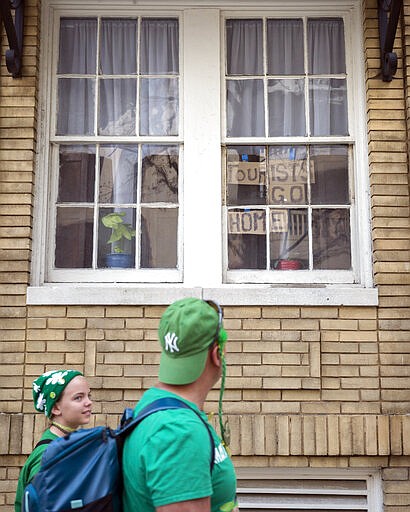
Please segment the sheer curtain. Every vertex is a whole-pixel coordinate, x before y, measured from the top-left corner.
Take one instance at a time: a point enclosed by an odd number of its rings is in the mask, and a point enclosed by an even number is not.
[[[97,41],[98,23],[96,18],[62,18],[60,25],[60,50],[58,68],[57,135],[135,135],[140,125],[142,134],[159,135],[176,135],[178,130],[179,94],[179,82],[177,77],[165,77],[161,75],[177,75],[179,66],[179,31],[177,19],[146,18],[141,21],[141,63],[139,71],[140,75],[160,75],[153,78],[142,78],[140,106],[137,110],[138,70],[138,27],[136,19],[120,18],[101,18],[100,42]],[[136,124],[136,113],[138,109],[141,115],[141,122]],[[100,49],[100,60],[97,65],[97,45]],[[97,108],[98,125],[95,126],[95,108]],[[96,97],[100,99],[97,107]]]
[[[315,78],[310,80],[309,84],[310,106],[310,130],[312,135],[348,135],[347,98],[346,80],[344,76],[340,78]],[[342,18],[319,18],[308,20],[308,48],[309,74],[316,75],[344,75],[346,71],[345,58],[344,27]]]
[[[266,57],[263,53],[263,27],[261,19],[230,19],[226,21],[227,121],[227,135],[231,137],[265,136],[265,112],[267,111],[268,136],[305,136],[308,132],[306,124],[307,116],[307,106],[305,102],[306,77],[316,76],[308,79],[310,114],[310,132],[314,135],[347,135],[347,100],[345,70],[344,26],[342,18],[316,18],[307,20],[308,64],[304,63],[304,26],[302,19],[268,19],[266,27]],[[264,77],[269,76],[267,83],[267,94],[264,93]],[[264,58],[268,68],[264,71]],[[267,97],[268,105],[264,104]]]
[[[95,73],[97,46],[97,18],[82,19],[74,18],[62,18],[60,26],[60,36],[58,74],[67,76],[58,80],[57,135],[93,135],[94,105],[95,81],[90,78],[69,78],[69,75],[90,75]]]

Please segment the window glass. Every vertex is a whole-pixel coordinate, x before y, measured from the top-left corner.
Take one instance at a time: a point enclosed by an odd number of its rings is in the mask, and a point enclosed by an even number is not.
[[[58,74],[95,74],[96,65],[97,43],[97,34],[98,26],[96,18],[62,18],[60,24],[60,38],[59,47]]]
[[[161,144],[161,137],[179,136],[179,24],[177,18],[139,18],[81,17],[75,18],[61,18],[57,84],[57,113],[56,134],[63,139],[58,141],[58,189],[55,201],[55,268],[82,268],[86,269],[107,268],[178,268],[178,224],[179,220],[178,189],[180,142]],[[118,137],[135,137],[134,142],[125,144]],[[151,136],[149,145],[143,141],[143,136]],[[88,139],[82,143],[77,142],[84,135]],[[77,255],[75,248],[82,245]]]
[[[91,79],[79,78],[60,78],[58,82],[58,101],[57,124],[57,135],[92,135],[94,132],[94,107],[95,81]]]
[[[138,33],[137,23],[137,19],[103,18],[101,22],[100,49],[100,73],[106,75],[123,75],[136,74],[137,70],[137,55],[138,41],[137,37]]]
[[[99,134],[104,135],[135,135],[135,112],[136,90],[136,81],[132,79],[104,79],[100,81],[100,104],[99,127]]]
[[[273,137],[284,136],[306,136],[305,101],[304,79],[287,79],[285,80],[268,80],[268,87],[269,117],[269,136]]]
[[[141,74],[178,74],[179,68],[179,29],[178,20],[174,19],[156,18],[143,18],[141,24]]]
[[[263,63],[262,40],[263,29],[262,20],[256,19],[229,19],[226,23],[227,57],[227,75],[263,75]]]
[[[230,137],[247,137],[263,136],[265,132],[264,121],[264,88],[262,80],[232,80],[227,82],[227,135]]]
[[[348,145],[328,146],[299,145],[295,146],[231,146],[227,147],[226,176],[226,189],[228,248],[228,269],[303,270],[332,269],[346,270],[351,268],[350,239],[350,207],[348,173]],[[344,205],[338,209],[333,205]]]
[[[342,18],[323,18],[310,18],[307,23],[308,45],[309,74],[342,74],[346,72],[345,63],[344,26]]]
[[[82,207],[67,207],[57,206],[56,223],[56,241],[55,264],[56,268],[88,268],[92,266],[93,246],[93,212],[92,208]]]
[[[304,74],[304,52],[303,23],[303,19],[268,19],[267,24],[267,48],[268,70],[268,75],[300,75]]]
[[[226,178],[227,264],[228,270],[344,270],[351,270],[351,232],[350,225],[351,205],[349,180],[351,173],[350,145],[337,139],[348,135],[347,90],[343,18],[303,18],[292,19],[258,18],[251,20],[226,19],[226,37],[227,41],[226,68]],[[331,137],[335,140],[325,144],[315,141],[315,137]],[[258,145],[252,138],[265,138],[264,143]],[[229,140],[241,137],[240,146]]]
[[[140,122],[140,131],[141,135],[178,135],[179,111],[179,103],[178,80],[174,78],[142,78],[141,83],[140,108],[141,113]]]

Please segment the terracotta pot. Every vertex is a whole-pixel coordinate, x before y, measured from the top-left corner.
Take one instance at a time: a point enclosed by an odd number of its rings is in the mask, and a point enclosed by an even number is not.
[[[279,270],[296,270],[301,269],[301,262],[298,260],[279,260],[279,261],[276,268]]]

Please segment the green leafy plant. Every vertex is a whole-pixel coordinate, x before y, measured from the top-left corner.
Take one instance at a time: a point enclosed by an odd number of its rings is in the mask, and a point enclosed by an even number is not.
[[[123,245],[123,241],[127,240],[131,241],[133,237],[135,237],[136,233],[135,229],[133,229],[132,225],[124,221],[125,212],[120,213],[114,212],[106,215],[101,218],[102,222],[104,226],[112,230],[111,235],[107,243],[112,245],[114,253],[124,253]]]

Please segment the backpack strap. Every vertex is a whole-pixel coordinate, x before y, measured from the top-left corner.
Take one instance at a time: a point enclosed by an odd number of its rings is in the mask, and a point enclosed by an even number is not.
[[[40,440],[35,446],[33,450],[37,448],[37,447],[42,445],[51,443],[54,440],[52,439],[42,439],[44,440]]]
[[[182,408],[189,409],[195,413],[206,427],[210,439],[211,447],[211,454],[210,471],[212,471],[214,464],[215,444],[209,424],[203,419],[200,413],[180,399],[172,397],[166,397],[164,398],[158,399],[148,405],[140,411],[134,419],[125,419],[124,425],[118,433],[121,436],[125,436],[132,432],[140,422],[150,415],[161,410],[178,409]]]

